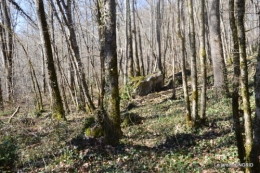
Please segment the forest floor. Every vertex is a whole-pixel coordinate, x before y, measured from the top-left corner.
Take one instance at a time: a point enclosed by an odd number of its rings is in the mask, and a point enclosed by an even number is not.
[[[192,130],[186,128],[185,115],[185,105],[181,86],[177,90],[177,100],[171,100],[172,91],[168,90],[150,94],[143,97],[138,97],[132,100],[121,100],[121,107],[122,111],[130,102],[135,106],[127,111],[143,116],[142,123],[126,127],[122,127],[123,135],[119,146],[115,147],[103,145],[102,138],[98,139],[87,138],[82,131],[84,119],[88,116],[84,113],[73,113],[67,116],[67,121],[61,121],[59,122],[51,120],[49,111],[44,112],[38,117],[34,111],[27,111],[26,105],[20,105],[21,109],[19,113],[13,117],[10,123],[7,123],[15,108],[6,110],[0,113],[0,132],[1,136],[0,151],[0,172],[97,172],[103,173],[106,172],[130,172],[135,173],[172,172],[177,173],[200,172],[204,173],[233,172],[237,172],[241,170],[233,164],[238,162],[235,134],[233,124],[231,102],[231,98],[217,98],[213,91],[212,87],[207,89],[207,121],[206,125]],[[253,78],[254,72],[250,71],[249,76],[250,82],[250,98],[253,115],[255,107],[253,85]],[[232,67],[228,70],[231,74]]]

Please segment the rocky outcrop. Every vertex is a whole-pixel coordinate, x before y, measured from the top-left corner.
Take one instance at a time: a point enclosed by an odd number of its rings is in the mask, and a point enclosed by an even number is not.
[[[141,80],[137,83],[135,84],[134,93],[135,95],[144,96],[152,92],[156,91],[160,91],[163,87],[163,76],[161,72],[158,72],[147,76]]]

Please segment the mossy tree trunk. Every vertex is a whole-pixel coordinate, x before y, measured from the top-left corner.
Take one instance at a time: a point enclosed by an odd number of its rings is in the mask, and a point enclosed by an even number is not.
[[[12,101],[13,93],[13,45],[13,34],[12,36],[13,29],[11,23],[10,12],[7,6],[6,0],[1,0],[0,5],[0,9],[1,13],[0,17],[2,18],[2,21],[6,28],[2,28],[4,27],[0,26],[0,36],[1,48],[4,62],[6,77],[6,86],[7,92],[6,90],[7,95],[7,99],[9,102]]]
[[[202,123],[205,123],[206,115],[206,79],[207,75],[206,68],[206,46],[205,39],[206,41],[205,23],[205,0],[200,0],[201,4],[200,11],[200,16],[199,14],[200,20],[201,29],[200,32],[200,59],[201,77],[201,85],[202,83],[201,92],[201,96],[200,113],[200,117],[202,121]]]
[[[117,57],[116,32],[116,5],[115,0],[106,0],[104,6],[104,22],[105,30],[104,28],[105,44],[104,49],[105,67],[105,71],[106,81],[107,87],[105,88],[107,95],[108,99],[105,99],[108,101],[107,106],[107,115],[106,113],[103,126],[105,135],[106,142],[111,145],[115,146],[119,144],[119,140],[121,137],[122,133],[120,125],[120,108],[119,106],[120,102],[118,82],[118,78]]]
[[[178,11],[177,23],[178,31],[178,36],[181,42],[181,51],[182,55],[181,62],[182,75],[183,87],[184,97],[186,104],[186,122],[188,127],[193,126],[191,115],[190,104],[189,96],[188,91],[187,81],[186,68],[186,64],[185,60],[186,54],[185,42],[184,27],[185,23],[183,11],[183,2],[180,2],[180,0],[177,1]],[[181,29],[180,16],[182,16],[182,31]]]
[[[197,78],[197,68],[196,55],[196,51],[195,34],[194,20],[193,9],[193,0],[189,0],[188,2],[188,6],[190,23],[190,40],[191,58],[191,68],[192,92],[192,117],[194,122],[196,122],[198,118],[198,95]]]
[[[245,29],[244,24],[245,4],[245,0],[235,0],[235,9],[236,19],[238,34],[239,43],[240,63],[240,71],[241,79],[240,77],[241,89],[241,94],[243,102],[244,119],[245,133],[245,162],[247,163],[251,163],[250,158],[250,154],[252,149],[253,139],[252,127],[251,116],[251,111],[249,98],[248,83],[248,71],[247,67],[246,50],[246,44]],[[246,172],[250,172],[250,167],[246,167]]]
[[[239,50],[238,38],[237,27],[235,22],[234,9],[234,0],[229,0],[229,14],[230,26],[233,40],[233,61],[234,77],[233,84],[232,103],[232,109],[234,125],[236,138],[237,141],[238,155],[240,162],[240,163],[244,163],[245,152],[243,140],[242,133],[240,126],[239,113],[239,89],[240,69]]]
[[[36,10],[37,15],[38,25],[40,32],[41,39],[43,46],[44,52],[46,59],[48,73],[50,89],[51,90],[52,104],[52,113],[53,118],[58,119],[65,119],[65,115],[62,101],[59,89],[59,86],[55,69],[53,55],[50,38],[49,33],[49,31],[46,19],[44,7],[43,0],[35,0]]]
[[[221,37],[220,18],[220,1],[218,0],[209,0],[209,23],[210,37],[211,55],[213,63],[214,81],[214,85],[216,93],[216,96],[220,95],[229,96],[229,93],[227,79],[226,66],[225,66],[223,50]]]
[[[260,165],[259,161],[260,153],[260,42],[257,44],[259,44],[258,49],[257,64],[255,76],[255,92],[256,114],[254,120],[254,139],[253,146],[251,154],[251,161],[254,165],[252,169],[251,170],[252,173],[259,173],[260,171]],[[259,23],[260,21],[260,15],[259,17]],[[260,27],[259,28],[260,30]]]

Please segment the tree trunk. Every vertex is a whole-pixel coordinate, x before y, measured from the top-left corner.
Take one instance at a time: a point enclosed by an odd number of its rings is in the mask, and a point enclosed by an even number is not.
[[[142,42],[140,30],[140,27],[138,27],[138,31],[139,45],[140,55],[141,63],[142,75],[145,76],[145,71],[144,62],[143,57],[144,59],[142,47]]]
[[[106,91],[108,94],[108,102],[107,113],[105,116],[103,127],[104,129],[106,142],[111,145],[114,146],[119,144],[119,140],[122,135],[120,124],[120,106],[119,108],[120,102],[118,82],[117,56],[116,33],[116,5],[115,0],[106,0],[104,6],[104,14],[103,12],[105,22],[104,27],[105,25],[105,40],[104,55],[106,67],[105,72],[107,86]]]
[[[243,102],[244,119],[245,133],[245,162],[247,163],[251,163],[250,158],[250,154],[252,149],[253,139],[252,127],[251,116],[251,111],[249,98],[248,85],[248,71],[247,67],[246,50],[246,44],[245,31],[244,24],[245,4],[245,0],[235,0],[235,4],[236,20],[238,32],[239,43],[240,63],[240,67],[241,81],[240,79],[241,87],[241,94]],[[250,172],[250,167],[246,167],[246,172]]]
[[[131,11],[132,13],[133,29],[132,31],[134,43],[135,55],[135,63],[136,61],[135,68],[136,76],[141,76],[141,72],[140,63],[138,52],[137,37],[136,19],[135,18],[135,8],[134,3],[135,5],[135,0],[132,0],[132,7]]]
[[[161,51],[161,22],[162,18],[161,13],[161,0],[157,0],[157,4],[156,19],[156,32],[157,44],[158,48],[157,52],[158,50],[157,57],[157,66],[159,70],[163,75],[164,76],[162,64]]]
[[[223,50],[221,38],[220,19],[220,1],[218,0],[209,0],[209,9],[210,7],[209,16],[209,21],[210,37],[211,55],[213,62],[214,81],[214,85],[216,93],[216,96],[221,95],[229,96],[228,95],[227,74],[224,59]]]
[[[59,88],[57,77],[54,64],[53,53],[52,51],[50,38],[46,19],[45,14],[43,2],[42,0],[35,0],[36,9],[38,24],[40,31],[41,40],[43,45],[44,52],[46,59],[47,67],[49,78],[49,82],[51,91],[52,103],[52,108],[53,118],[60,119],[65,119],[65,115],[62,101],[60,93]]]
[[[254,165],[251,171],[253,173],[259,173],[260,171],[260,165],[259,161],[260,153],[260,42],[257,44],[259,44],[258,49],[257,64],[255,76],[255,98],[256,108],[255,113],[256,113],[254,121],[254,140],[251,155],[251,161]],[[259,17],[259,23],[260,21],[260,15]],[[259,28],[260,30],[260,27]]]
[[[175,57],[173,54],[172,63],[172,82],[173,80],[172,85],[172,94],[171,99],[175,100],[176,98],[176,94],[175,79]]]
[[[105,73],[104,50],[104,39],[105,41],[104,34],[104,30],[103,21],[104,23],[102,16],[102,10],[101,8],[104,4],[99,0],[95,0],[96,12],[96,19],[99,27],[98,33],[99,37],[100,55],[100,65],[101,63],[100,75],[101,81],[100,85],[101,91],[100,89],[99,103],[99,107],[102,111],[104,109],[104,105],[105,89]]]
[[[244,163],[245,152],[244,145],[241,128],[240,129],[239,110],[239,88],[240,70],[239,51],[238,36],[234,13],[234,0],[229,0],[229,9],[230,13],[229,15],[230,25],[233,41],[232,39],[233,45],[233,61],[234,77],[233,84],[232,103],[232,109],[234,125],[236,138],[237,141],[238,155],[240,162],[240,163]]]
[[[186,104],[186,121],[187,127],[189,127],[193,126],[191,115],[190,104],[189,96],[188,91],[187,81],[186,70],[186,64],[185,60],[186,54],[185,46],[184,23],[185,22],[183,12],[183,2],[180,3],[180,0],[177,1],[178,5],[178,18],[177,18],[178,36],[181,42],[181,50],[182,54],[181,63],[182,75],[183,87],[184,97]],[[180,15],[181,17],[182,15],[182,23],[183,31],[181,31]]]
[[[193,9],[193,0],[189,0],[188,3],[189,12],[190,24],[190,37],[191,55],[191,68],[192,90],[192,117],[195,124],[198,118],[198,99],[197,74],[197,68],[196,55],[196,51],[195,34],[194,20]]]
[[[46,95],[47,87],[45,73],[46,75],[45,70],[45,59],[43,49],[41,46],[41,50],[42,64],[42,69],[41,73],[42,79],[42,91],[44,95]]]
[[[201,29],[200,34],[200,56],[201,74],[201,81],[202,85],[201,90],[201,100],[200,113],[200,117],[202,121],[202,123],[205,123],[206,115],[206,79],[207,75],[206,70],[206,46],[205,42],[206,38],[205,27],[205,14],[204,16],[205,8],[205,0],[200,0],[201,3],[200,20]]]
[[[134,69],[133,52],[133,47],[132,30],[131,18],[130,11],[130,5],[129,1],[131,0],[126,0],[126,10],[127,32],[127,44],[128,56],[126,57],[129,62],[128,63],[129,67],[128,65],[128,75],[129,77],[133,77],[134,75]]]
[[[9,13],[6,1],[7,0],[2,0],[0,5],[1,15],[2,13],[1,17],[3,17],[3,23],[6,27],[7,28],[2,28],[4,27],[0,26],[0,40],[2,43],[2,51],[4,62],[5,69],[6,73],[6,79],[7,99],[9,102],[12,101],[13,93],[13,38],[12,34],[13,30],[11,24],[10,11]]]

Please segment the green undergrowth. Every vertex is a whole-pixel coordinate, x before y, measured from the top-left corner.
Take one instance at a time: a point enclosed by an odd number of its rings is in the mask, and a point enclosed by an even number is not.
[[[231,98],[227,98],[217,97],[214,92],[210,87],[207,91],[207,116],[206,125],[192,129],[187,129],[185,119],[185,102],[183,98],[182,89],[177,89],[177,100],[171,100],[171,90],[163,91],[157,93],[153,93],[143,97],[129,98],[121,98],[121,108],[122,114],[127,115],[127,120],[122,119],[123,124],[122,126],[123,136],[118,147],[113,147],[105,145],[103,137],[96,138],[92,138],[92,135],[86,135],[86,129],[96,127],[96,122],[94,118],[85,119],[91,115],[81,113],[74,113],[67,116],[67,122],[62,122],[54,121],[48,116],[48,111],[42,113],[39,117],[35,114],[20,113],[15,116],[10,124],[6,123],[0,123],[0,172],[100,172],[117,173],[166,172],[183,173],[192,172],[196,173],[205,172],[209,173],[218,172],[238,172],[239,168],[218,166],[218,164],[226,164],[238,163],[237,149],[232,117]],[[255,110],[254,95],[254,91],[251,85],[250,92],[250,98],[252,110]],[[4,112],[0,118],[6,118]],[[252,77],[248,83],[252,83]],[[250,71],[250,76],[254,75]],[[125,126],[124,121],[128,121]],[[134,106],[129,107],[130,103]]]

